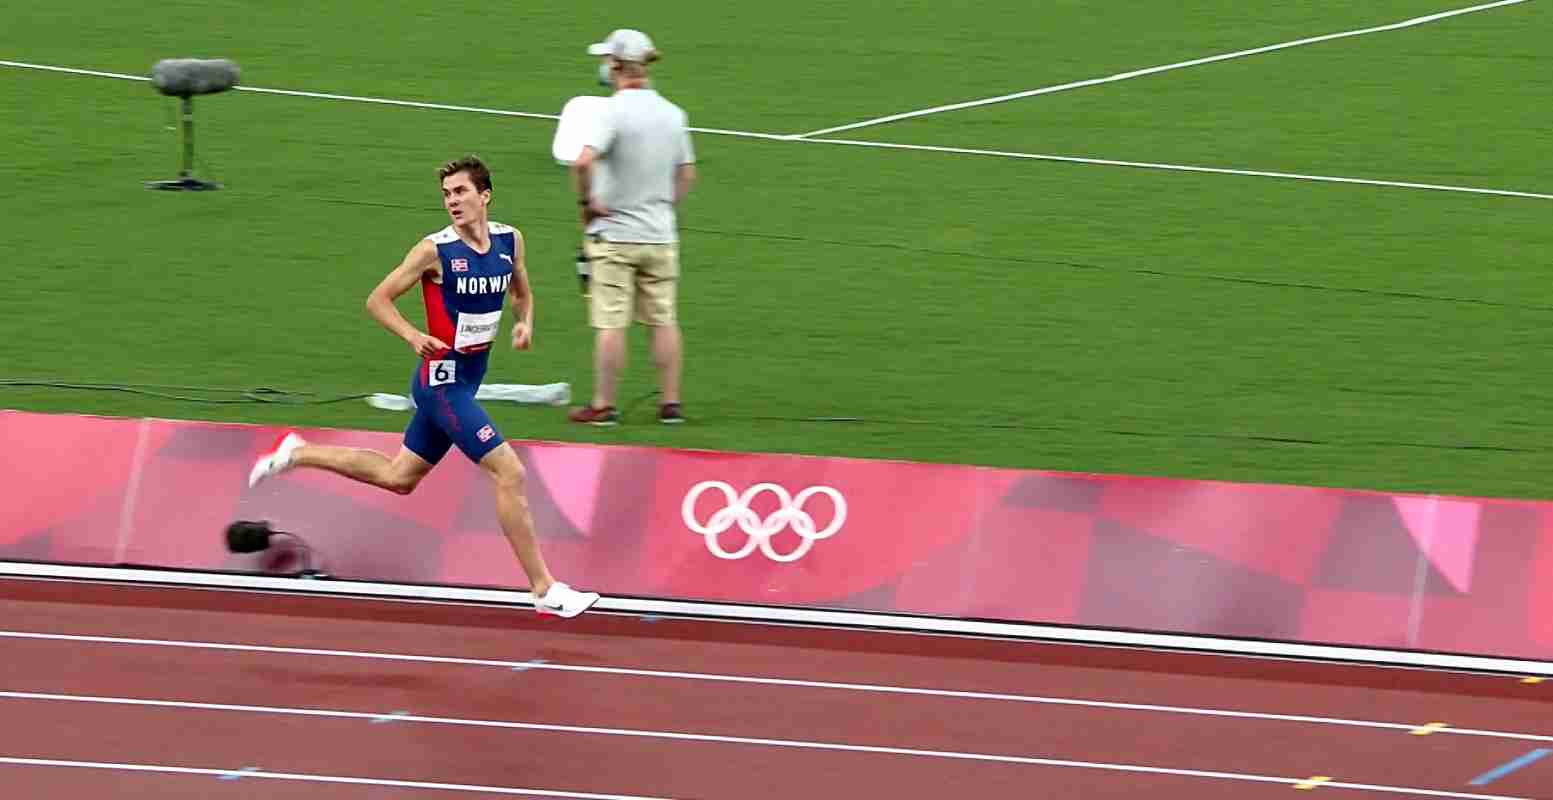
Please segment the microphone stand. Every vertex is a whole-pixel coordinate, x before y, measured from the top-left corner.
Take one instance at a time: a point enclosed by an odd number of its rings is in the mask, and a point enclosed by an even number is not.
[[[155,181],[145,184],[148,189],[172,191],[199,191],[214,190],[221,187],[218,183],[199,180],[192,176],[194,151],[193,108],[192,95],[181,95],[182,115],[183,153],[183,168],[180,172],[180,177],[174,180]]]

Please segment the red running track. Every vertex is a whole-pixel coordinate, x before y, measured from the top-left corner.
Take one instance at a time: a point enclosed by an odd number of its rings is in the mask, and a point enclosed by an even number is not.
[[[26,797],[366,798],[500,796],[707,798],[997,798],[1295,798],[1297,782],[1324,775],[1316,791],[1336,797],[1553,797],[1553,756],[1472,786],[1473,779],[1553,744],[1553,681],[1531,685],[1509,677],[941,636],[592,613],[571,621],[540,619],[529,609],[0,578],[0,784]]]

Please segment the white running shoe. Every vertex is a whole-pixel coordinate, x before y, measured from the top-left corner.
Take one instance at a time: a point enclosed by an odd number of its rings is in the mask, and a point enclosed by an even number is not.
[[[576,617],[585,611],[600,599],[599,593],[576,591],[565,583],[555,582],[544,596],[535,600],[536,611],[542,615],[551,614],[566,618]]]
[[[307,443],[294,431],[287,431],[277,442],[273,449],[256,460],[251,470],[249,478],[249,487],[252,488],[264,480],[282,473],[291,467],[291,457],[294,450]]]

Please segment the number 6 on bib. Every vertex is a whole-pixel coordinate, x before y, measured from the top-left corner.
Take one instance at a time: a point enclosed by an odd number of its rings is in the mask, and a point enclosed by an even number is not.
[[[449,360],[437,360],[429,362],[429,386],[433,387],[456,382],[456,362]]]

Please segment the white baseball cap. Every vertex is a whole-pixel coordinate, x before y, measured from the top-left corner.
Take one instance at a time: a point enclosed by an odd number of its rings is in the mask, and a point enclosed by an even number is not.
[[[604,41],[590,44],[587,51],[590,56],[610,56],[619,60],[643,63],[657,59],[657,51],[650,38],[643,32],[631,29],[616,29]]]

